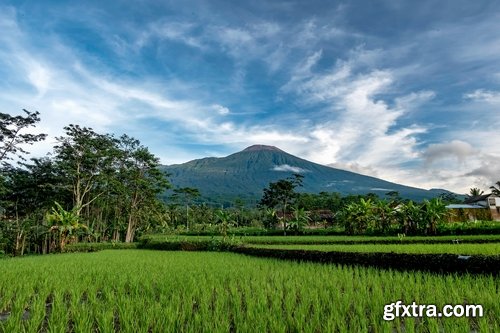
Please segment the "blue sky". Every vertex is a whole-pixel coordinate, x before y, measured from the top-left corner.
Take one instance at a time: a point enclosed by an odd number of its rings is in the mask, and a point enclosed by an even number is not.
[[[486,189],[500,178],[500,4],[496,1],[278,1],[16,1],[0,3],[0,107],[3,112],[18,114],[24,109],[41,111],[42,122],[37,130],[51,135],[47,141],[31,148],[33,155],[40,156],[49,150],[65,125],[76,123],[102,132],[133,135],[167,164],[178,163],[207,156],[224,156],[254,144],[274,145],[292,154],[320,163],[422,188],[444,188],[463,193],[476,186]]]

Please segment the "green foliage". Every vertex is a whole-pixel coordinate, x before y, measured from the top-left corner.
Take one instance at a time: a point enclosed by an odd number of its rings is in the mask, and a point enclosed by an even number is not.
[[[283,225],[284,234],[286,235],[287,223],[287,214],[289,206],[294,203],[295,199],[297,198],[297,194],[295,191],[296,187],[301,186],[304,176],[298,174],[294,174],[293,177],[289,177],[285,179],[278,180],[277,182],[270,182],[268,188],[265,188],[263,196],[259,204],[260,207],[275,208],[280,208],[282,213],[281,218]]]
[[[310,219],[308,214],[305,210],[304,208],[299,208],[296,207],[292,208],[292,217],[288,225],[290,230],[294,231],[297,235],[298,232],[303,230],[305,226],[309,223]]]
[[[230,211],[220,209],[215,212],[216,220],[216,224],[218,225],[220,232],[223,237],[224,241],[227,238],[228,228],[236,224],[235,223],[234,219]]]
[[[189,230],[190,223],[189,218],[189,213],[190,205],[194,199],[200,196],[200,193],[198,189],[189,187],[182,187],[184,188],[179,188],[173,189],[174,193],[171,198],[172,200],[177,201],[175,202],[180,201],[184,204],[185,208],[185,220],[186,230]]]
[[[500,196],[500,181],[497,181],[494,185],[490,186],[491,193],[497,196]]]
[[[59,241],[59,249],[61,252],[64,251],[65,246],[67,242],[71,240],[71,238],[75,236],[75,233],[79,231],[84,230],[88,231],[88,227],[86,225],[79,222],[80,218],[78,214],[78,207],[74,207],[71,211],[66,211],[59,203],[55,202],[55,207],[52,208],[50,212],[46,214],[45,219],[48,224],[49,228],[49,232],[56,233]]]
[[[113,242],[94,243],[96,242],[89,243],[85,242],[81,242],[79,243],[75,243],[67,244],[64,249],[64,252],[70,253],[75,252],[94,252],[113,249],[117,250],[126,249],[134,249],[137,247],[137,243]]]
[[[345,208],[343,217],[345,222],[345,229],[348,234],[361,234],[365,232],[368,228],[372,228],[375,226],[374,211],[375,206],[371,199],[364,200],[366,199],[361,198],[359,202],[355,202],[348,204]]]
[[[265,228],[268,229],[274,229],[279,221],[276,210],[273,208],[265,208],[264,212],[264,216],[263,223]]]
[[[23,110],[26,116],[14,116],[4,113],[0,113],[0,162],[3,167],[8,165],[7,161],[12,159],[12,155],[24,160],[23,154],[28,154],[28,152],[22,148],[22,145],[29,144],[44,140],[46,138],[46,134],[36,134],[24,133],[25,128],[34,127],[40,120],[38,111],[32,112],[25,110]]]
[[[424,218],[427,222],[426,227],[427,228],[426,233],[435,235],[436,233],[437,225],[445,221],[446,213],[446,208],[444,203],[438,198],[428,200],[424,200],[423,207],[424,212],[425,210]]]

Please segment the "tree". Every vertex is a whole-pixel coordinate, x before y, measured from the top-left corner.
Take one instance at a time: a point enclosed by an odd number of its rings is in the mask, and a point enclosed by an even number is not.
[[[292,218],[289,222],[289,228],[295,232],[296,234],[300,231],[304,229],[305,226],[309,223],[310,219],[309,215],[308,214],[305,210],[304,208],[298,208],[294,207],[293,209],[292,207]]]
[[[199,190],[195,188],[185,187],[184,188],[180,188],[174,189],[174,193],[171,197],[175,200],[181,198],[186,207],[186,230],[189,230],[189,205],[193,199],[200,196],[200,194]]]
[[[494,184],[496,185],[490,186],[491,191],[492,189],[492,194],[497,195],[495,196],[500,196],[500,181],[498,181]]]
[[[279,180],[276,182],[270,182],[268,188],[264,188],[264,194],[259,204],[261,206],[271,208],[281,207],[282,217],[283,223],[284,235],[286,235],[287,224],[286,217],[287,209],[292,202],[296,199],[297,195],[295,188],[302,185],[302,181],[304,176],[297,174],[292,175],[294,176]]]
[[[274,229],[276,225],[278,222],[277,213],[275,209],[273,208],[266,208],[264,211],[264,215],[263,224],[266,229]]]
[[[388,231],[394,219],[394,211],[393,206],[396,202],[389,202],[385,200],[378,200],[374,203],[374,207],[373,207],[375,215],[375,219],[377,224],[377,228],[381,230],[384,233]]]
[[[23,109],[27,116],[13,116],[4,113],[0,113],[0,162],[4,166],[8,165],[7,160],[11,160],[13,159],[12,155],[16,156],[22,160],[24,160],[23,154],[29,154],[20,146],[24,144],[31,144],[45,139],[47,135],[45,134],[38,134],[22,133],[25,128],[34,127],[36,123],[40,121],[39,115],[39,111],[31,112]]]
[[[119,171],[118,179],[121,186],[119,193],[127,206],[128,214],[127,230],[125,240],[127,242],[132,242],[134,238],[136,228],[138,224],[140,213],[154,207],[158,200],[158,195],[171,186],[165,175],[159,168],[159,159],[149,152],[147,148],[141,145],[139,141],[124,134],[119,141],[119,145],[120,151],[118,155]]]
[[[431,234],[436,234],[436,230],[437,224],[443,221],[446,214],[446,207],[440,198],[435,198],[430,200],[424,200],[424,206],[423,206],[425,213],[425,217],[427,221],[426,228],[427,226],[427,232]]]
[[[220,209],[215,212],[216,220],[217,225],[218,223],[219,229],[220,231],[224,241],[226,240],[227,236],[228,229],[235,223],[234,219],[232,215],[229,211],[221,209]]]
[[[371,199],[360,198],[359,202],[352,202],[346,206],[343,213],[344,217],[345,229],[348,234],[360,234],[364,233],[367,229],[374,226],[374,204]]]
[[[71,190],[73,195],[73,207],[76,207],[76,213],[79,217],[83,208],[87,207],[105,193],[104,189],[99,186],[106,175],[112,173],[113,163],[116,159],[118,152],[116,148],[116,143],[112,137],[94,132],[92,128],[82,127],[72,124],[64,128],[66,132],[66,136],[57,138],[58,144],[54,148],[56,154],[55,160],[58,167],[69,182],[68,186]]]
[[[468,195],[466,196],[473,197],[479,196],[485,193],[483,192],[485,191],[479,190],[481,189],[474,187],[476,188],[471,188]]]
[[[425,221],[423,212],[421,207],[410,200],[405,204],[398,209],[398,214],[400,219],[400,223],[402,227],[402,232],[405,234],[416,234],[420,230],[425,227]]]
[[[49,232],[56,232],[59,243],[59,249],[61,252],[64,251],[65,245],[70,239],[73,235],[73,233],[81,229],[88,230],[87,226],[79,222],[79,217],[76,213],[76,206],[70,211],[66,211],[59,203],[55,202],[55,207],[52,208],[51,212],[46,214],[46,219],[50,227]]]

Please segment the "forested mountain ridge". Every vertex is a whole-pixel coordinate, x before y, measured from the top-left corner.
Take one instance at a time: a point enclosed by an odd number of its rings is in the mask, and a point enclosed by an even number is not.
[[[295,173],[301,174],[304,178],[303,185],[300,189],[301,192],[317,193],[322,192],[337,192],[343,195],[373,193],[382,196],[391,191],[397,191],[404,198],[419,200],[435,197],[442,193],[449,193],[445,190],[427,190],[394,183],[380,179],[322,165],[308,161],[285,152],[276,147],[261,145],[253,145],[241,151],[222,158],[211,157],[193,160],[182,164],[170,165],[161,168],[170,174],[169,178],[174,185],[180,187],[191,187],[198,188],[203,198],[207,200],[216,200],[216,198],[234,198],[239,197],[248,202],[256,202],[261,198],[263,189],[271,182],[287,177]]]

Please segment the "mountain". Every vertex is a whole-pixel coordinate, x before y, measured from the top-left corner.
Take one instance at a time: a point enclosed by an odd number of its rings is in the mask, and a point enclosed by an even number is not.
[[[297,190],[303,192],[318,193],[323,191],[328,192],[338,192],[344,195],[357,194],[375,193],[381,196],[390,191],[398,191],[402,197],[417,200],[435,197],[442,193],[449,193],[448,191],[439,189],[427,190],[401,185],[376,178],[318,164],[302,159],[287,153],[273,146],[255,145],[226,157],[218,158],[211,157],[199,159],[180,164],[162,167],[170,175],[170,179],[175,187],[194,187],[199,189],[204,201],[215,203],[232,202],[238,197],[249,203],[256,203],[262,197],[263,189],[268,186],[270,182],[288,177],[295,173],[303,175],[303,187]]]

